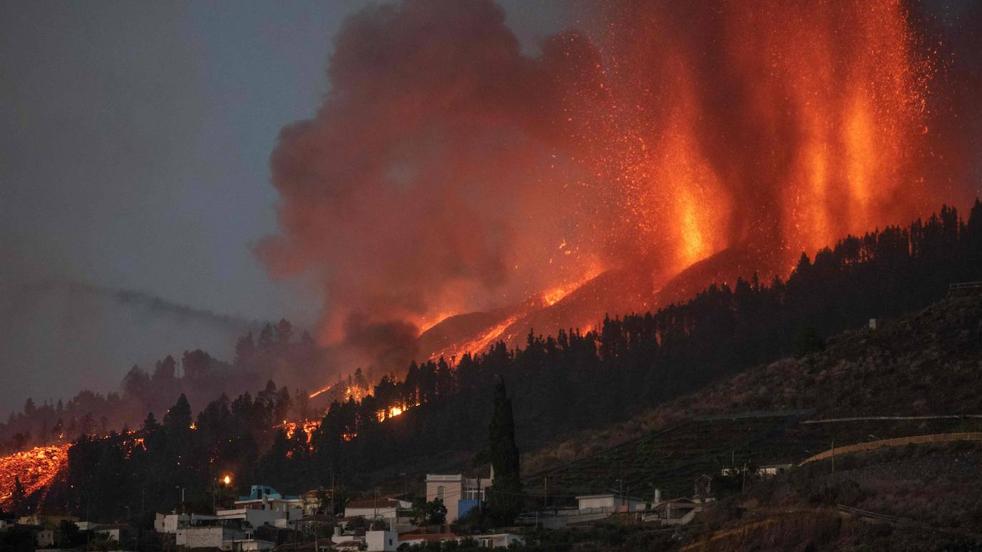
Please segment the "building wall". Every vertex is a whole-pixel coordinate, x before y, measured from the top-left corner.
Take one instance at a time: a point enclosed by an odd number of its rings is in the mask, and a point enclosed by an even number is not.
[[[379,518],[388,519],[395,519],[397,516],[397,511],[395,507],[363,508],[345,508],[344,517],[363,517],[367,519],[373,519],[376,515],[376,511]]]
[[[235,531],[218,526],[209,526],[205,527],[193,527],[183,528],[177,531],[175,541],[178,546],[185,546],[189,548],[222,548],[224,541],[231,540],[240,539],[244,536],[241,532]]]
[[[597,497],[586,497],[578,499],[578,506],[580,510],[606,509],[613,510],[615,505],[614,496],[599,496]]]
[[[46,548],[50,547],[54,545],[54,531],[49,529],[45,529],[37,532],[36,537],[36,543],[38,548]]]
[[[155,518],[154,529],[160,533],[168,533],[172,534],[176,533],[180,525],[185,525],[189,519],[188,515],[178,514],[162,514],[158,513]]]
[[[451,523],[457,520],[459,516],[458,502],[463,496],[463,477],[460,473],[453,475],[428,475],[426,482],[426,498],[428,502],[440,497],[447,510],[447,523]]]
[[[396,551],[400,543],[396,532],[392,531],[366,531],[365,538],[366,546],[368,552],[391,552]]]

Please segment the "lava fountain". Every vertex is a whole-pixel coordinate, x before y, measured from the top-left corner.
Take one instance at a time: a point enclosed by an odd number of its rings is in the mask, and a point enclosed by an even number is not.
[[[813,252],[845,234],[908,221],[946,200],[946,191],[925,179],[925,142],[944,143],[933,131],[924,98],[931,81],[932,58],[921,50],[904,5],[896,0],[661,2],[620,2],[586,6],[578,28],[549,37],[535,56],[525,53],[505,23],[504,12],[490,1],[435,0],[369,7],[342,26],[328,70],[332,88],[314,118],[284,128],[272,158],[273,181],[279,193],[280,233],[263,242],[258,252],[276,276],[306,275],[320,284],[324,299],[319,338],[323,344],[367,343],[346,330],[355,316],[361,333],[394,322],[455,336],[420,355],[483,346],[505,334],[522,339],[529,328],[544,332],[601,319],[603,314],[658,307],[660,290],[687,268],[709,262],[704,279],[731,280],[737,276],[786,274],[801,251]],[[475,326],[466,332],[446,332],[437,321],[446,318]],[[499,313],[479,319],[454,316],[472,312]],[[697,289],[702,279],[676,289]],[[540,298],[535,309],[525,308],[531,298]],[[405,366],[376,366],[387,371]]]

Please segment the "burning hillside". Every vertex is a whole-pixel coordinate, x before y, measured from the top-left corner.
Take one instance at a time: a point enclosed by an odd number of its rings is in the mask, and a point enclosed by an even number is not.
[[[69,444],[65,443],[38,447],[0,457],[0,508],[8,508],[15,497],[17,482],[21,484],[25,498],[40,490],[45,489],[65,466],[67,461]]]
[[[384,370],[403,369],[408,358],[475,351],[498,339],[521,341],[530,329],[549,334],[560,327],[589,327],[608,313],[639,311],[681,298],[713,281],[731,281],[737,276],[787,274],[802,251],[814,252],[840,236],[915,219],[926,205],[967,200],[936,167],[955,147],[929,106],[948,93],[932,80],[939,48],[926,48],[905,6],[896,0],[789,3],[779,1],[698,3],[624,2],[588,7],[580,27],[546,39],[536,57],[526,54],[506,25],[503,11],[489,1],[431,0],[370,7],[348,21],[340,33],[328,70],[332,88],[315,117],[284,128],[272,157],[273,181],[280,194],[280,234],[267,240],[258,251],[275,275],[311,275],[322,285],[325,301],[317,339],[346,351],[345,361]]]

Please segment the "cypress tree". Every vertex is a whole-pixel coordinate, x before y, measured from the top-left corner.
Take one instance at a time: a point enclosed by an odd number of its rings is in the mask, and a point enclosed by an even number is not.
[[[499,524],[510,524],[521,511],[524,502],[519,465],[519,452],[515,442],[515,432],[511,400],[507,395],[503,379],[498,375],[494,392],[494,408],[490,428],[490,453],[494,479],[488,495],[488,510],[493,520]]]

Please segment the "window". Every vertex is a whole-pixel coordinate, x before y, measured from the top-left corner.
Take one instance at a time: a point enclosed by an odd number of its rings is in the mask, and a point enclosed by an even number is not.
[[[444,500],[445,490],[444,485],[443,487],[442,485],[437,487],[437,498],[441,500],[442,501]]]

